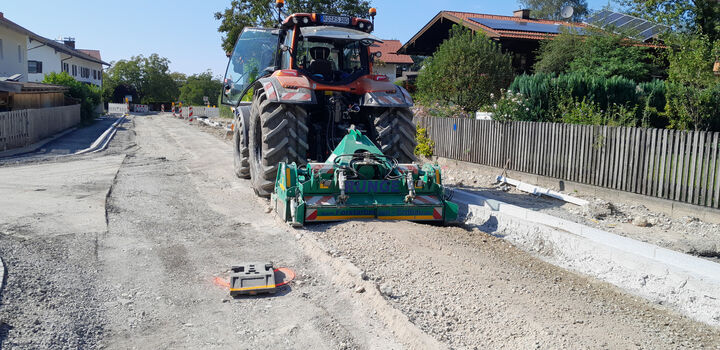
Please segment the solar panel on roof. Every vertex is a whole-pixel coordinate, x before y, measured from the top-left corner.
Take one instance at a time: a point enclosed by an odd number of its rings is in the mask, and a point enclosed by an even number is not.
[[[621,32],[625,33],[630,32],[631,36],[642,41],[646,41],[669,29],[667,26],[657,24],[632,16],[606,10],[602,10],[590,16],[588,20],[588,23],[594,26],[603,28],[610,27],[616,27]]]
[[[627,23],[625,25],[626,28],[631,28],[632,30],[636,30],[638,26],[644,23],[648,23],[647,22],[643,20],[638,18],[634,18],[634,19]]]
[[[633,18],[629,16],[624,16],[614,22],[613,25],[617,26],[619,27],[624,25],[632,20],[633,20]]]
[[[613,24],[611,23],[619,19],[625,15],[618,13],[612,13],[609,15],[603,20],[605,24]]]
[[[612,12],[606,10],[602,10],[602,11],[597,12],[591,16],[588,20],[589,23],[593,23],[597,21],[602,20],[612,13]]]
[[[469,19],[495,30],[508,30],[530,32],[536,33],[559,34],[562,27],[569,28],[569,26],[557,24],[552,24],[532,22],[493,19],[481,18],[471,18]],[[578,31],[581,31],[581,28],[574,28]]]

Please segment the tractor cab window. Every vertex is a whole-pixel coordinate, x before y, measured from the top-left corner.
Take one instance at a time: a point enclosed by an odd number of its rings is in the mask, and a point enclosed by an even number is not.
[[[282,61],[281,68],[284,69],[288,69],[292,67],[290,67],[291,61],[291,52],[288,50],[282,53]],[[292,47],[293,40],[294,34],[294,30],[290,29],[285,34],[283,45],[287,46],[288,48]]]
[[[249,86],[259,78],[272,72],[274,68],[277,49],[278,36],[276,31],[272,29],[249,28],[245,28],[239,37],[234,49],[228,65],[224,79],[222,103],[234,106],[242,99],[245,92]]]
[[[369,67],[368,46],[379,40],[369,34],[345,28],[320,26],[318,27],[303,27],[294,51],[296,68],[302,71],[314,80],[332,84],[338,84],[351,81],[369,73]]]

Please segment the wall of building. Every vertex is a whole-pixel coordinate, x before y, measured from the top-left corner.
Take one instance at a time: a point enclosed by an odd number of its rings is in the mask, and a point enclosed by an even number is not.
[[[0,76],[8,77],[18,73],[23,74],[21,81],[26,82],[28,78],[27,51],[27,36],[11,30],[4,26],[0,26],[0,39],[2,42],[0,50]]]
[[[77,80],[99,86],[102,86],[102,66],[101,64],[70,55],[62,52],[56,52],[54,48],[47,46],[43,46],[28,51],[28,59],[43,62],[43,69],[42,73],[32,74],[29,75],[29,81],[36,82],[42,82],[45,75],[52,72],[61,73],[63,63],[67,64],[67,72]],[[82,68],[90,69],[87,77],[82,77]],[[32,48],[40,44],[34,41],[29,47]],[[76,67],[73,71],[73,65]],[[94,76],[93,70],[96,72]]]
[[[90,83],[98,86],[102,86],[102,66],[101,64],[90,61],[76,57],[72,57],[63,61],[64,63],[68,63],[69,67],[68,73],[72,76],[77,80],[83,82]],[[81,68],[86,68],[90,69],[88,78],[81,75]],[[99,75],[99,80],[97,76],[94,79],[93,74],[94,69]],[[69,55],[64,54],[60,54],[63,59],[67,58]],[[77,66],[75,74],[73,74],[73,65]]]
[[[54,72],[61,73],[61,65],[59,56],[64,54],[56,53],[55,49],[36,41],[33,41],[28,44],[28,60],[38,61],[42,62],[42,73],[28,73],[28,81],[33,82],[42,82],[45,75]]]

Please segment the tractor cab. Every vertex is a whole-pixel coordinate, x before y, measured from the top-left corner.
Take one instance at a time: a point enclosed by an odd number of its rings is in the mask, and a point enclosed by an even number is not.
[[[245,97],[248,101],[252,96],[245,96],[250,87],[258,80],[280,70],[292,70],[316,82],[327,85],[342,85],[347,84],[371,73],[372,58],[379,57],[379,53],[371,55],[370,48],[375,42],[383,43],[380,39],[370,34],[373,28],[372,22],[365,19],[346,16],[309,13],[299,13],[288,16],[277,28],[245,28],[239,36],[229,61],[224,80],[223,104],[235,106]]]
[[[285,69],[295,69],[308,76],[315,81],[331,85],[336,84],[346,84],[370,73],[370,59],[369,48],[373,43],[382,41],[370,34],[349,28],[328,26],[308,26],[299,28],[297,37],[293,38],[294,44],[283,55],[290,55],[289,59],[284,60],[288,65],[281,68]]]

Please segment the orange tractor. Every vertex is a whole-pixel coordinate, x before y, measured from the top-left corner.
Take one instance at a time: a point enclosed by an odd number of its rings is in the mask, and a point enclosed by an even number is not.
[[[295,13],[280,21],[278,28],[245,28],[240,35],[232,53],[224,80],[223,103],[234,107],[234,171],[240,178],[250,178],[255,192],[260,196],[268,197],[273,191],[280,163],[304,165],[311,161],[325,161],[350,130],[357,130],[374,142],[384,155],[396,159],[400,164],[414,161],[415,129],[410,108],[414,102],[406,90],[390,82],[387,76],[373,74],[373,62],[382,56],[372,50],[381,40],[371,34],[374,24],[371,20],[346,16],[311,13]],[[374,19],[375,10],[371,8],[370,15]],[[278,0],[278,8],[282,7],[282,0]]]

